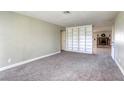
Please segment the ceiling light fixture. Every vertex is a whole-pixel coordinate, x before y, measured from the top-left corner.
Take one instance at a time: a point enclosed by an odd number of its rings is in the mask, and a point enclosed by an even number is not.
[[[69,11],[65,11],[62,13],[67,14],[71,14],[71,12]]]

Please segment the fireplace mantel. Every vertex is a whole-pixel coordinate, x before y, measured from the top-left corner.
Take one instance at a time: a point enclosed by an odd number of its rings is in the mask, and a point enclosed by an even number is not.
[[[110,41],[109,37],[97,37],[97,47],[99,48],[106,47],[110,47]]]

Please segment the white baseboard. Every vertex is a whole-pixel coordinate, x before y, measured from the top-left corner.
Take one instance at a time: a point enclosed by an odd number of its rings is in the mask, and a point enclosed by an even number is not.
[[[124,77],[124,70],[119,63],[116,58],[114,60],[117,65],[118,66],[120,70]]]
[[[63,51],[72,52],[81,53],[90,54],[94,54],[92,52],[88,52],[76,51],[69,50],[65,50]]]
[[[20,62],[7,66],[0,68],[0,71],[2,71],[15,67],[25,64],[32,62],[36,60],[44,58],[50,56],[60,53],[62,52],[60,51],[52,53],[46,55],[35,58],[24,61]]]

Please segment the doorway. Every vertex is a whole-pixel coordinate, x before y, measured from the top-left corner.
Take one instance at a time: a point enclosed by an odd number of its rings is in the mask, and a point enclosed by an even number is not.
[[[93,39],[94,37],[93,42],[93,52],[94,54],[105,55],[111,55],[111,45],[112,35],[112,31],[101,31],[99,32],[94,32],[93,35]]]

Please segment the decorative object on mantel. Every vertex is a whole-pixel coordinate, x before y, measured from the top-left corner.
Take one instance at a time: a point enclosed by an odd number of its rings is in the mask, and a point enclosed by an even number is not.
[[[102,35],[101,33],[101,37],[104,37],[107,36],[103,33]]]

